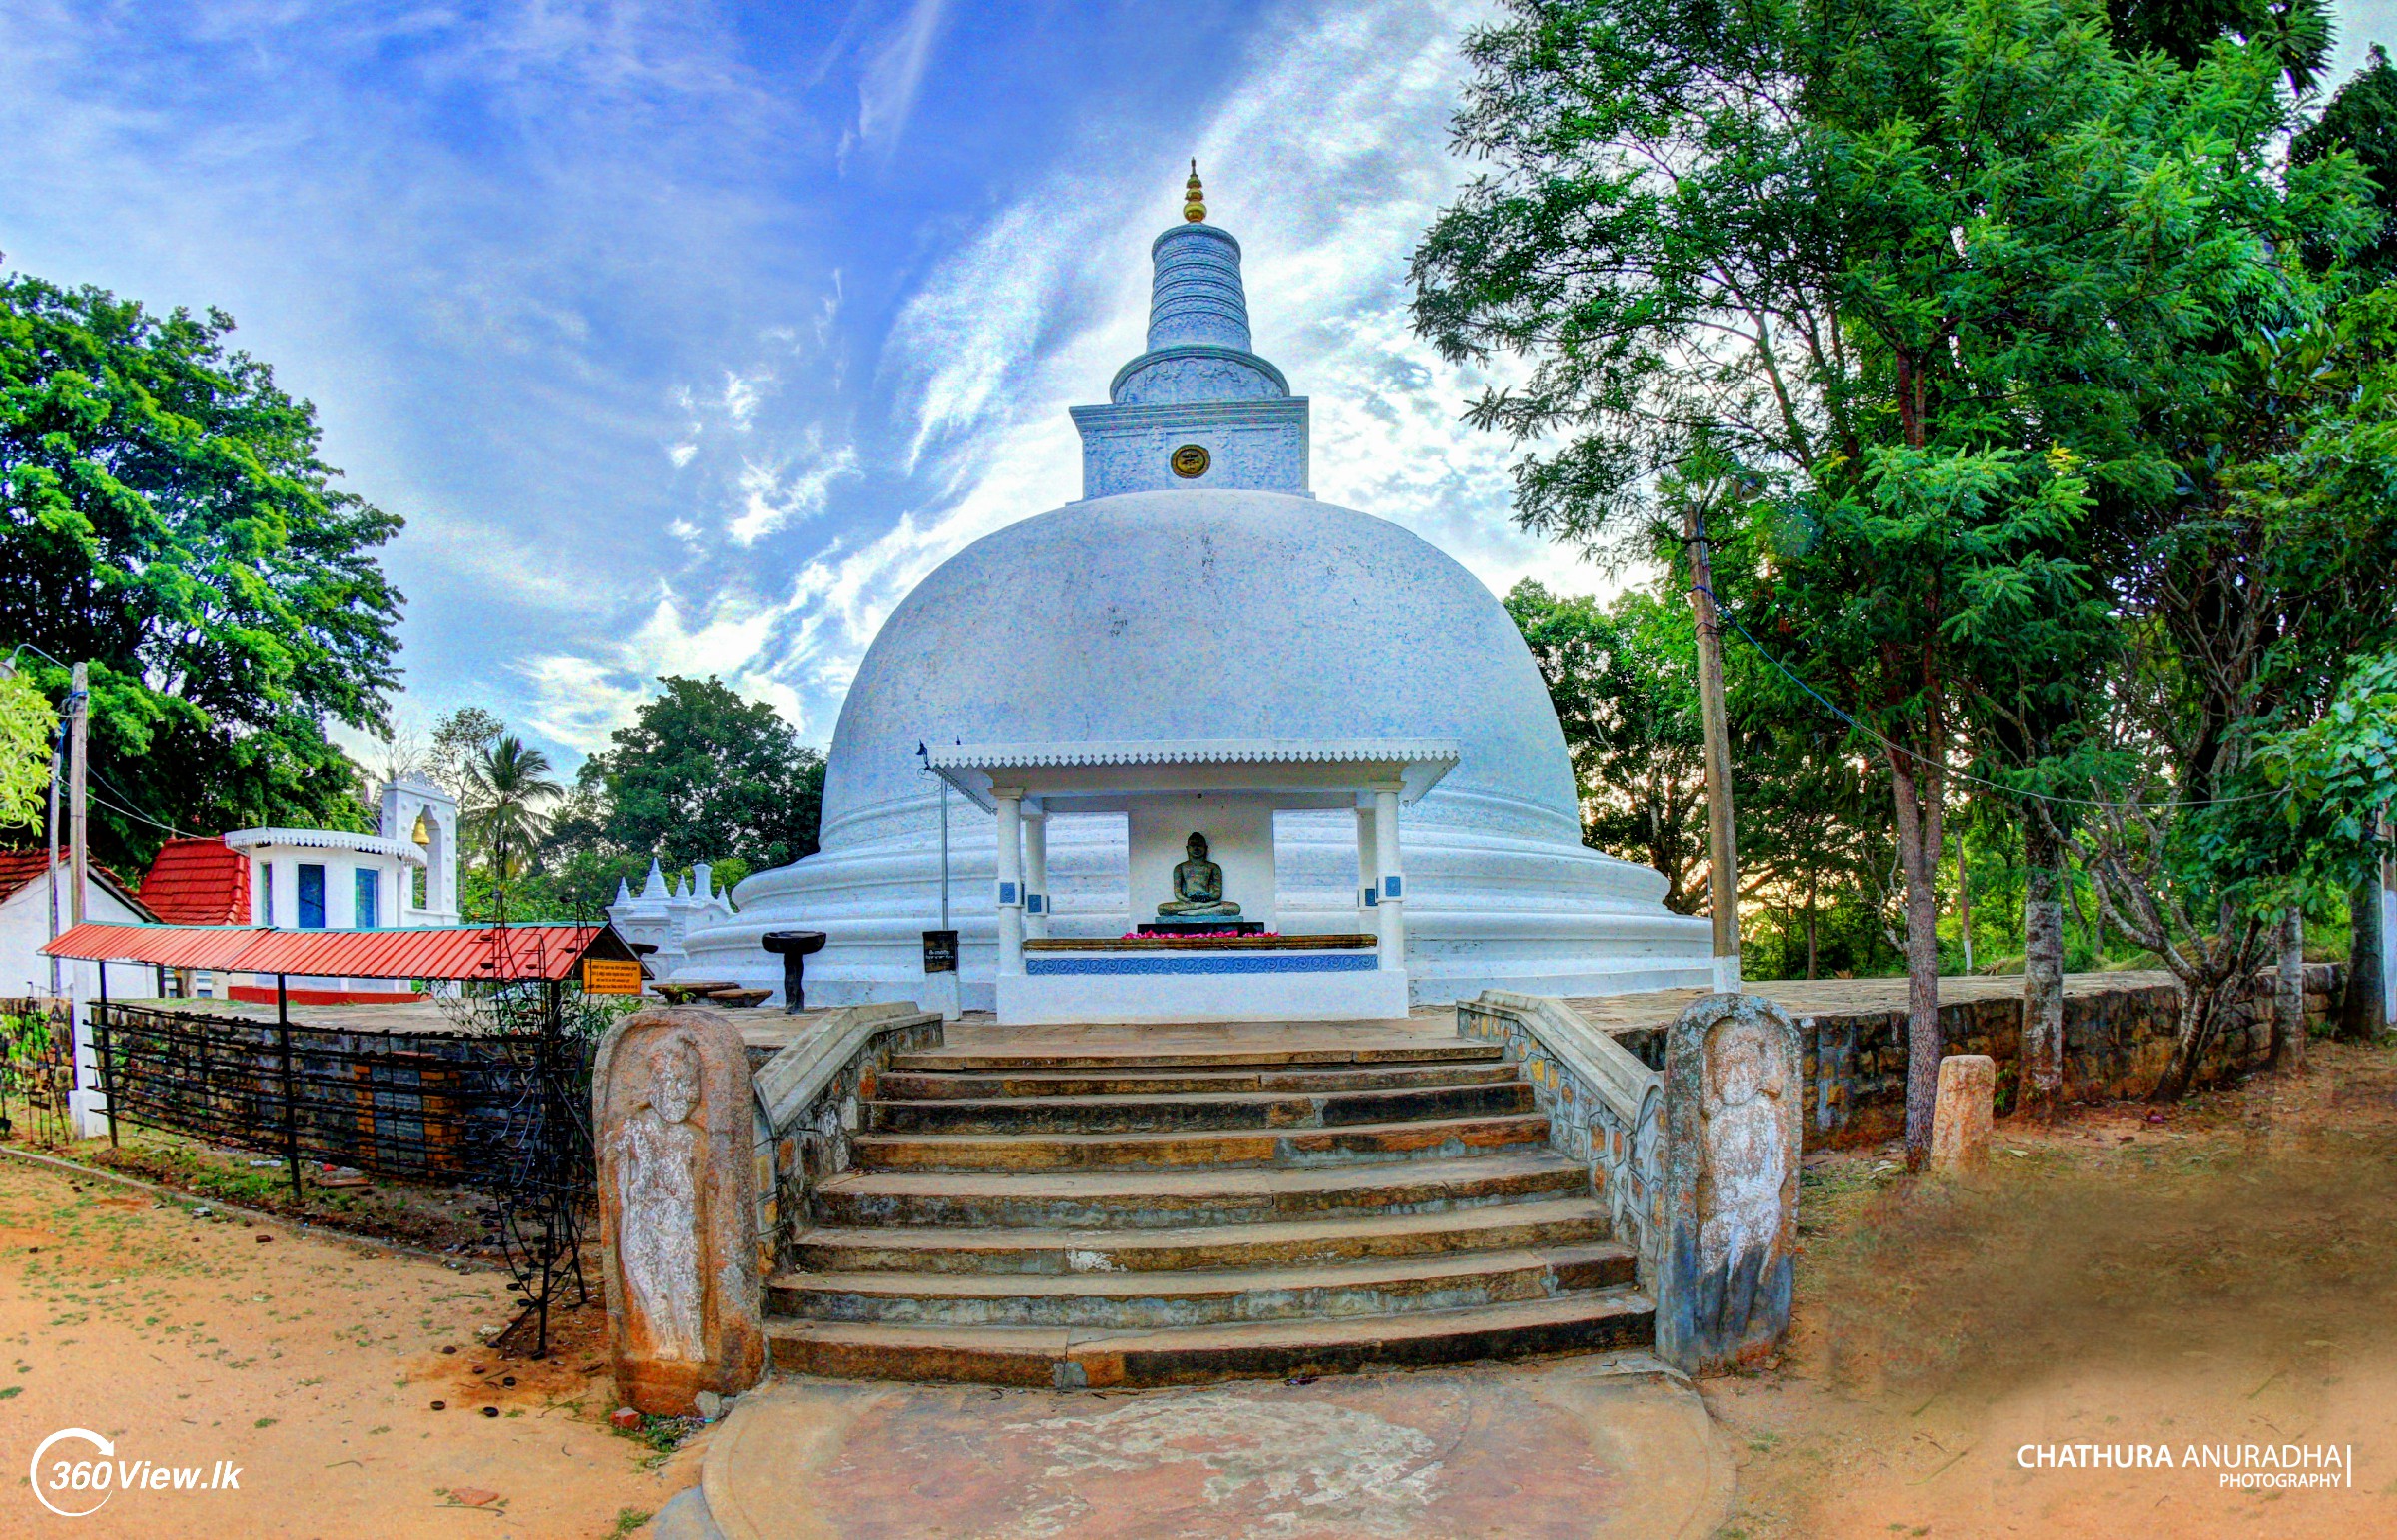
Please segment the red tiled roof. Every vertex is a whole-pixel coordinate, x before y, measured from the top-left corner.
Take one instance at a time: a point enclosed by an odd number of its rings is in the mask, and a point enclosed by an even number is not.
[[[394,979],[556,981],[573,976],[585,955],[632,962],[636,957],[611,925],[556,925],[439,927],[369,930],[280,930],[253,927],[145,926],[86,924],[68,930],[40,951],[59,957],[271,974]]]
[[[29,848],[0,849],[0,902],[4,902],[26,886],[43,878],[47,870],[47,848]],[[99,862],[90,866],[90,876],[104,885],[138,914],[149,915],[154,913],[112,870]],[[66,908],[64,896],[67,877],[72,865],[71,851],[62,848],[59,859],[61,868],[62,915]]]
[[[251,861],[219,839],[177,839],[165,843],[143,880],[140,898],[161,921],[178,925],[247,925],[252,918]]]

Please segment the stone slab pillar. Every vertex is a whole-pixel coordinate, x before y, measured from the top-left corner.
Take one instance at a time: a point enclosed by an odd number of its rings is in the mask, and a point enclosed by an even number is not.
[[[1360,797],[1355,813],[1359,884],[1359,933],[1377,934],[1379,874],[1375,816],[1371,795],[1367,793]]]
[[[1929,1162],[1936,1169],[1953,1172],[1971,1172],[1986,1168],[1993,1122],[1996,1069],[1994,1058],[1983,1055],[1951,1055],[1940,1060]]]
[[[1656,1340],[1659,1356],[1689,1373],[1719,1372],[1766,1360],[1787,1332],[1791,1308],[1802,1132],[1800,1039],[1792,1020],[1771,1002],[1753,995],[1711,994],[1691,1004],[1668,1030],[1665,1051],[1663,1245],[1658,1279]]]
[[[644,1009],[615,1026],[603,1041],[593,1068],[594,1128],[604,1256],[603,1268],[616,1388],[624,1404],[654,1415],[692,1415],[699,1391],[733,1395],[759,1382],[766,1363],[757,1228],[758,1196],[751,1076],[741,1034],[727,1013],[715,1008],[684,1006]]]
[[[1023,813],[1023,833],[1025,905],[1025,929],[1028,937],[1045,937],[1050,935],[1048,886],[1046,876],[1046,829],[1048,820],[1044,811]]]
[[[1023,974],[1024,900],[1021,788],[992,788],[997,811],[996,906],[998,953],[996,972],[1006,975]]]
[[[1374,832],[1378,881],[1378,964],[1385,971],[1405,968],[1406,946],[1404,915],[1405,892],[1399,834],[1398,801],[1400,788],[1395,784],[1372,787],[1374,803]]]

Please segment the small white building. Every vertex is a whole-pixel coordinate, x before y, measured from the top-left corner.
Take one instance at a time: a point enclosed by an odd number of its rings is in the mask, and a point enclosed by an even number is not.
[[[459,924],[456,800],[424,778],[411,773],[385,787],[380,800],[380,832],[373,835],[326,829],[263,827],[232,831],[222,843],[250,861],[251,924],[284,929],[402,929]],[[323,1003],[333,996],[385,996],[409,990],[405,980],[309,978],[287,980],[293,998]],[[256,998],[255,991],[273,991],[272,978],[258,978],[232,989],[235,998]]]
[[[0,850],[0,997],[51,996],[53,961],[38,950],[51,938],[51,882],[46,849]],[[156,918],[108,869],[95,865],[89,869],[86,920],[106,924],[148,923]],[[108,993],[117,998],[150,997],[159,993],[156,970],[140,964],[106,964]],[[98,991],[100,965],[86,961],[63,961],[58,964],[60,992],[88,998]],[[57,923],[60,930],[72,923],[72,863],[62,850],[56,874]]]

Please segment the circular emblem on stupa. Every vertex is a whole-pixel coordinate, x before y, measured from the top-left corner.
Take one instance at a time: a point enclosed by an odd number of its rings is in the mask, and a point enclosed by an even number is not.
[[[1171,469],[1179,476],[1186,478],[1196,478],[1204,474],[1210,463],[1210,457],[1206,449],[1197,444],[1186,444],[1175,449],[1170,458]]]

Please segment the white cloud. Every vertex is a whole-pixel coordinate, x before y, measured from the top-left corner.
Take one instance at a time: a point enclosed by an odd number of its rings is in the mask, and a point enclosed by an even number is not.
[[[744,460],[736,482],[742,497],[741,510],[727,523],[727,534],[736,544],[747,547],[797,521],[822,511],[834,480],[858,474],[858,455],[847,444],[826,453],[818,432],[811,428],[790,460],[778,463]]]
[[[1255,343],[1312,401],[1316,493],[1391,518],[1441,545],[1499,593],[1526,574],[1573,592],[1609,586],[1569,551],[1516,530],[1510,522],[1510,446],[1461,422],[1461,402],[1478,388],[1478,375],[1447,366],[1410,331],[1404,271],[1414,242],[1463,176],[1443,150],[1463,71],[1455,44],[1484,8],[1464,3],[1350,9],[1258,38],[1248,71],[1197,138],[1212,219],[1241,237]],[[884,350],[909,444],[901,468],[928,491],[875,536],[822,551],[797,576],[775,672],[810,700],[810,719],[826,723],[880,622],[914,584],[972,539],[1079,495],[1079,450],[1065,407],[1100,400],[1115,368],[1143,347],[1150,276],[1146,249],[1180,198],[1179,163],[1163,157],[1109,173],[1093,166],[1047,175],[986,221],[978,239],[939,263],[903,309]]]
[[[945,0],[913,0],[906,19],[889,35],[867,64],[859,84],[859,104],[855,127],[855,141],[877,148],[887,162],[910,118],[945,17]]]

